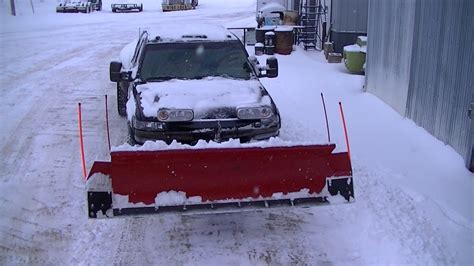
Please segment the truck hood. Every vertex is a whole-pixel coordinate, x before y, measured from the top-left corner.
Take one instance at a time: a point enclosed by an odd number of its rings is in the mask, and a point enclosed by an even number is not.
[[[263,95],[262,84],[257,80],[238,80],[216,77],[210,77],[198,80],[173,80],[143,84],[136,87],[139,96],[143,114],[147,117],[156,117],[158,110],[163,108],[170,109],[193,109],[195,119],[205,118],[209,116],[209,113],[218,110],[226,110],[231,112],[235,112],[236,108],[241,107],[261,106],[266,105],[271,106],[271,98],[267,95]]]

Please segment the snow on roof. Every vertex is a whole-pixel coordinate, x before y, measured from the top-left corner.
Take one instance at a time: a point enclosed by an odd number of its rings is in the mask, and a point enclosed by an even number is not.
[[[278,3],[269,3],[265,5],[258,11],[261,11],[265,13],[269,13],[277,11],[286,11],[286,8],[280,4]]]
[[[156,39],[158,36],[162,41],[171,40],[199,40],[218,41],[239,40],[235,36],[224,27],[208,24],[171,24],[167,25],[163,25],[159,27],[148,30],[149,35],[149,39]]]

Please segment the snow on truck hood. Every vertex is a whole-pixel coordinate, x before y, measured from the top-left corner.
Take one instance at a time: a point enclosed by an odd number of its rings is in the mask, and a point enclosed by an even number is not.
[[[141,98],[141,105],[143,109],[143,114],[148,117],[155,117],[159,109],[163,108],[174,109],[193,109],[196,118],[210,109],[232,107],[230,108],[268,105],[272,104],[268,95],[262,96],[260,87],[262,86],[258,80],[237,80],[225,78],[208,77],[200,80],[174,80],[149,83],[137,86],[137,90],[140,94]]]

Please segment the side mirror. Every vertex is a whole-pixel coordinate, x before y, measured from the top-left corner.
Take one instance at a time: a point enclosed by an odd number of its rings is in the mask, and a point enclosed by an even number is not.
[[[118,82],[122,80],[121,74],[122,64],[123,63],[119,62],[114,61],[110,63],[110,68],[109,72],[110,76],[110,80],[113,82]]]
[[[276,58],[274,57],[269,57],[266,62],[267,66],[266,67],[266,77],[271,78],[276,78],[278,75],[278,62]]]
[[[254,56],[253,55],[248,57],[248,60],[255,68],[258,64],[259,66],[259,62],[258,59]]]

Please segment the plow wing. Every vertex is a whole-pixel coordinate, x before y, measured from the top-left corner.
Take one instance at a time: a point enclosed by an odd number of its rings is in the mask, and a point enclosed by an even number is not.
[[[88,210],[90,218],[157,213],[173,211],[178,212],[197,210],[217,210],[281,206],[308,205],[335,202],[351,202],[354,198],[351,163],[348,152],[333,153],[336,144],[303,146],[262,148],[258,147],[238,148],[190,149],[156,151],[111,151],[111,162],[95,162],[88,177],[87,186]]]

